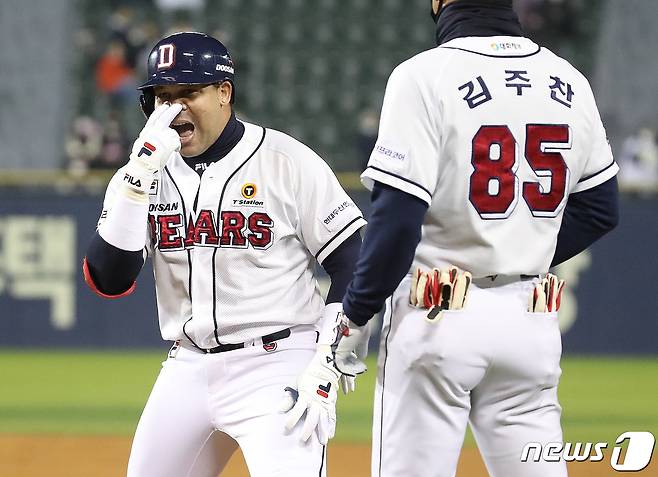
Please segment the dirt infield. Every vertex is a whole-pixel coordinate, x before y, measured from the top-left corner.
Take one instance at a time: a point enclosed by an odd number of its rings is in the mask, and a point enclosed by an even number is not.
[[[36,436],[16,436],[0,434],[0,477],[120,477],[124,476],[131,439],[124,437],[104,437]],[[369,447],[365,445],[331,444],[329,450],[329,475],[345,477],[369,477]],[[571,477],[609,477],[622,475],[611,469],[606,459],[599,463],[580,463],[570,464],[569,473]],[[488,477],[477,450],[473,449],[465,449],[462,454],[457,475],[467,477]],[[236,454],[221,477],[243,477],[248,476],[241,454]],[[640,477],[658,477],[658,460],[654,455],[651,465],[643,471],[631,474]]]

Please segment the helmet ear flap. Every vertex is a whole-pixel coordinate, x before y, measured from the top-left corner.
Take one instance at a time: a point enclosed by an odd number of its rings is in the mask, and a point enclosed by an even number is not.
[[[147,120],[153,112],[155,108],[155,94],[153,88],[145,88],[141,93],[139,98],[140,104],[141,109]]]

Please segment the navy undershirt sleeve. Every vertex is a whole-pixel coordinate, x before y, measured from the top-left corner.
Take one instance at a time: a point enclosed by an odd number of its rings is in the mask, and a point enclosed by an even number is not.
[[[143,251],[128,251],[120,249],[108,243],[96,232],[92,238],[88,247],[86,258],[89,272],[98,290],[107,295],[119,295],[130,289],[137,277],[144,263]]]
[[[357,231],[343,242],[330,254],[323,261],[322,266],[330,277],[331,283],[326,299],[326,303],[337,303],[341,302],[349,283],[352,278],[355,266],[358,258],[361,245],[361,237],[359,231]]]
[[[556,249],[551,266],[557,265],[571,258],[584,250],[608,232],[616,227],[619,219],[618,204],[618,190],[617,179],[614,177],[603,183],[590,189],[570,195],[564,212],[558,236]]]
[[[428,205],[416,197],[376,181],[372,193],[372,207],[353,280],[348,286],[343,302],[344,313],[356,324],[363,325],[375,314],[380,311],[387,297],[391,295],[400,282],[411,268],[416,248],[421,238],[421,228]]]

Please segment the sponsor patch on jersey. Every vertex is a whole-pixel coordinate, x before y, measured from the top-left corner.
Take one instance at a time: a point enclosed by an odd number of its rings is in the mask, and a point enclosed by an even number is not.
[[[149,204],[149,212],[166,212],[177,211],[179,208],[179,202],[174,202],[172,203],[165,203],[153,204]]]
[[[400,147],[395,147],[384,143],[378,142],[373,149],[371,156],[371,160],[383,165],[387,168],[400,169],[403,167],[406,162],[408,155],[408,150]]]
[[[252,207],[263,207],[264,203],[263,201],[251,199],[233,199],[233,205],[235,206]]]
[[[495,42],[490,45],[492,50],[497,52],[500,51],[516,51],[524,49],[521,44],[513,42]]]
[[[154,179],[149,189],[149,195],[157,195],[158,193],[159,183],[158,179]]]
[[[355,207],[355,204],[350,201],[346,200],[338,204],[332,204],[331,208],[326,210],[323,215],[322,222],[329,232],[333,233],[345,225],[345,220],[339,220],[347,215],[351,217],[348,211]]]
[[[246,199],[252,199],[255,197],[257,192],[257,188],[256,184],[252,183],[246,183],[241,187],[241,192],[242,196]]]

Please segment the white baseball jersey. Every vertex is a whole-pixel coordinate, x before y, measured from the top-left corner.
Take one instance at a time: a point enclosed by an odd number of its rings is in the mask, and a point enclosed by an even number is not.
[[[153,261],[161,333],[165,340],[187,339],[202,348],[212,348],[221,343],[237,343],[255,339],[297,324],[315,324],[320,318],[324,304],[319,292],[314,274],[315,260],[320,263],[346,239],[365,224],[360,211],[341,187],[328,165],[308,147],[283,133],[246,123],[244,136],[228,155],[208,167],[201,177],[185,163],[180,154],[174,153],[151,188],[148,227],[147,250]],[[111,213],[113,199],[122,174],[121,168],[108,186],[101,219]]]
[[[563,210],[569,194],[591,188],[613,177],[617,171],[588,80],[566,61],[526,38],[501,36],[457,38],[407,60],[394,70],[387,85],[377,142],[362,178],[368,188],[377,180],[417,197],[429,205],[414,263],[424,269],[452,264],[469,271],[476,277],[498,274],[533,274],[547,271],[554,253]]]

